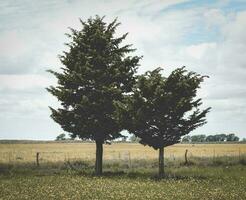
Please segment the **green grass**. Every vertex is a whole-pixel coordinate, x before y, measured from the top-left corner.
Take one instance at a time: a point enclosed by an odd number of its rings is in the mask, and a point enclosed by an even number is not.
[[[17,199],[30,199],[34,200],[45,199],[94,199],[125,199],[154,199],[214,199],[219,200],[234,199],[238,200],[242,199],[246,199],[246,169],[244,163],[236,162],[228,162],[225,158],[221,158],[220,162],[207,162],[194,159],[191,165],[184,166],[178,162],[167,162],[166,170],[166,177],[160,180],[156,177],[157,169],[156,161],[136,160],[132,161],[131,166],[129,163],[112,161],[104,163],[104,175],[100,177],[93,176],[93,162],[75,161],[68,163],[51,163],[37,167],[33,164],[19,165],[0,165],[0,200]]]

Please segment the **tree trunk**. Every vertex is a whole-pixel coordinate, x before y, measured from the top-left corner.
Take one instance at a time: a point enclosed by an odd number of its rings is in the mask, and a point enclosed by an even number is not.
[[[164,147],[160,147],[162,148],[159,148],[159,176],[160,178],[164,177]]]
[[[96,155],[95,170],[95,174],[99,176],[102,175],[102,167],[103,151],[103,142],[99,141],[96,141]]]

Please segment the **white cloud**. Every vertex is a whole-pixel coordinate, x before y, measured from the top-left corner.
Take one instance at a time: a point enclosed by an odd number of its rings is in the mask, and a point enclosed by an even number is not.
[[[21,38],[17,31],[13,31],[9,32],[4,32],[0,37],[0,52],[1,56],[9,57],[11,59],[14,57],[18,57],[22,56],[26,53],[27,53],[26,43],[23,38]]]
[[[206,53],[209,53],[210,51],[214,51],[215,48],[216,50],[216,43],[200,43],[202,44],[195,45],[191,45],[186,48],[186,51],[189,57],[190,55],[191,57],[196,59],[200,59],[204,57]]]
[[[216,27],[220,27],[225,25],[228,19],[227,20],[227,15],[226,17],[222,10],[218,9],[210,9],[205,12],[204,13],[204,18],[207,28],[210,29]]]
[[[221,16],[216,23],[217,17],[214,18],[214,24],[218,24],[216,28],[219,28],[219,38],[216,42],[216,44],[212,43],[212,45],[202,44],[197,44],[190,49],[192,49],[190,53],[194,56],[194,60],[190,60],[191,65],[197,64],[197,65],[204,69],[203,71],[210,75],[211,79],[204,89],[207,91],[207,96],[205,102],[213,108],[209,117],[209,124],[207,128],[218,132],[221,131],[238,130],[239,134],[243,135],[244,134],[246,114],[246,103],[245,105],[246,91],[245,87],[246,81],[246,59],[245,61],[246,53],[246,30],[244,29],[246,21],[246,12],[239,12],[233,15],[229,13],[228,16],[224,14],[224,18]],[[227,20],[221,22],[222,18]],[[199,62],[195,61],[199,57]]]
[[[175,9],[176,4],[182,2],[189,2],[184,0],[120,1],[95,1],[89,1],[74,1],[70,3],[66,1],[44,1],[19,4],[13,1],[1,2],[2,8],[0,12],[1,19],[0,32],[0,77],[0,109],[8,118],[0,128],[0,137],[2,137],[1,132],[11,129],[13,134],[19,131],[10,126],[15,120],[21,123],[30,123],[31,118],[42,121],[42,127],[46,125],[52,128],[46,132],[58,130],[58,126],[49,119],[48,105],[58,105],[54,99],[43,88],[55,83],[54,79],[44,73],[47,68],[58,70],[61,65],[57,57],[66,47],[62,44],[68,40],[63,34],[68,31],[67,27],[80,28],[78,17],[85,19],[96,14],[106,15],[106,21],[110,21],[118,16],[121,23],[117,34],[130,33],[126,43],[132,43],[137,50],[136,54],[145,56],[141,62],[140,73],[159,67],[164,67],[166,74],[177,67],[185,65],[190,69],[210,76],[204,83],[199,93],[204,99],[204,106],[212,106],[212,110],[208,117],[209,123],[196,132],[209,133],[224,131],[238,131],[242,136],[246,127],[242,120],[246,118],[245,104],[243,100],[246,98],[245,80],[246,74],[246,29],[246,12],[233,11],[227,12],[220,8],[228,3],[224,1],[215,3],[215,6],[195,6],[189,9]],[[35,128],[30,126],[30,130],[35,131],[43,130],[37,123]],[[23,126],[19,125],[21,131],[26,130]],[[166,9],[171,5],[175,6],[171,9]],[[211,32],[216,33],[211,36]],[[208,35],[209,38],[203,37]]]
[[[37,89],[44,88],[55,83],[54,79],[48,78],[41,75],[33,75],[27,74],[29,75],[0,75],[0,91],[3,90],[7,91],[8,90],[20,90]]]

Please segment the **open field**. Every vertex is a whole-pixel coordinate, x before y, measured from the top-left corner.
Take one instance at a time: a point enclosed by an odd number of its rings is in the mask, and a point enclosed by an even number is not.
[[[197,199],[236,200],[242,200],[246,199],[246,168],[242,165],[236,165],[232,166],[208,166],[204,167],[190,166],[166,167],[167,178],[160,180],[156,179],[153,175],[158,168],[140,168],[134,171],[124,172],[116,172],[107,173],[102,177],[95,177],[90,173],[68,169],[58,170],[41,168],[31,169],[21,169],[13,168],[4,173],[0,173],[0,200],[30,199],[50,199],[65,200],[69,199],[80,200],[80,199],[87,200],[92,199],[119,200],[132,199],[136,200],[141,199],[145,200],[149,199],[153,200],[158,199],[176,200],[179,199],[188,200]]]
[[[0,163],[17,163],[36,162],[36,153],[40,151],[40,163],[45,162],[62,162],[68,160],[72,160],[76,159],[81,160],[94,160],[95,156],[95,143],[41,143],[39,144],[0,144]],[[197,157],[201,158],[208,157],[212,158],[224,156],[228,156],[239,157],[242,155],[246,154],[246,144],[178,144],[165,148],[165,158],[170,159],[168,160],[183,159],[186,149],[188,149],[188,158]],[[143,159],[149,160],[150,159],[157,159],[158,152],[153,149],[152,148],[135,143],[114,143],[110,145],[104,145],[104,160],[120,160]]]
[[[156,176],[158,169],[157,157],[158,153],[152,149],[138,144],[119,143],[110,145],[105,145],[104,167],[104,174],[101,178],[93,176],[94,167],[95,147],[94,143],[43,143],[41,144],[0,144],[0,200],[31,199],[74,199],[78,200],[97,199],[114,199],[119,200],[132,199],[136,200],[141,199],[168,199],[166,200],[179,199],[189,200],[194,199],[212,199],[225,200],[229,199],[242,200],[246,199],[246,160],[245,156],[246,144],[199,144],[191,145],[179,144],[166,148],[165,152],[167,159],[165,169],[166,177],[160,181]],[[190,164],[184,166],[184,152],[188,148]],[[40,167],[36,166],[35,161],[35,154],[40,151]]]

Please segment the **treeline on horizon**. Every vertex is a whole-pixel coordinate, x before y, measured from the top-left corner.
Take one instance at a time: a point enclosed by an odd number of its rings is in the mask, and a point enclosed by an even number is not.
[[[200,143],[219,142],[237,142],[241,141],[242,142],[246,142],[246,138],[242,138],[240,141],[240,138],[238,136],[233,133],[228,133],[230,134],[220,134],[208,135],[208,136],[203,134],[193,135],[192,136],[188,135],[183,137],[180,142],[183,143]],[[136,143],[134,142],[139,142],[140,139],[134,135],[130,136],[126,136],[118,140],[112,141],[115,142],[131,142]],[[58,141],[66,141],[73,140],[75,139],[68,137],[67,138],[65,133],[61,133],[63,134],[58,135],[55,140]],[[81,141],[88,142],[92,142],[88,140],[83,140]],[[77,140],[75,140],[75,141],[79,141]]]
[[[193,136],[188,135],[183,137],[181,141],[183,143],[190,143],[201,142],[199,143],[206,142],[236,142],[240,141],[240,138],[233,133],[229,133],[231,134],[221,134],[209,135],[207,136],[203,134],[197,135],[191,135]],[[242,138],[241,141],[246,141],[246,138]]]
[[[246,142],[246,138],[242,138],[240,141],[240,138],[233,133],[229,133],[231,134],[220,134],[208,135],[208,136],[203,134],[195,135],[189,136],[191,135],[187,135],[182,138],[180,142],[183,143],[200,143],[225,142],[240,142],[238,141]],[[130,137],[130,142],[139,142],[139,140],[137,137],[133,136]]]
[[[242,139],[233,133],[229,133],[231,134],[219,134],[209,135],[207,136],[203,134],[195,135],[191,135],[193,136],[188,135],[183,137],[180,142],[183,143],[208,143],[219,142],[217,143],[224,142],[246,142],[246,138],[242,138]],[[21,140],[23,139],[17,140],[19,139],[13,140],[9,139],[4,139],[0,140],[1,145],[2,144],[6,144],[25,143],[53,143],[58,141],[61,142],[74,142],[78,143],[83,142],[94,142],[90,140],[80,140],[72,138],[64,133],[60,133],[53,141],[51,140]],[[132,136],[126,136],[124,137],[119,140],[111,141],[114,143],[124,142],[129,143],[138,143],[140,139],[134,135],[130,135]],[[107,143],[110,144],[110,142]]]

